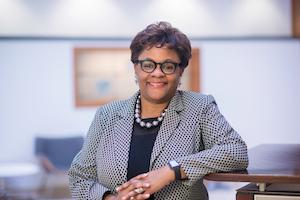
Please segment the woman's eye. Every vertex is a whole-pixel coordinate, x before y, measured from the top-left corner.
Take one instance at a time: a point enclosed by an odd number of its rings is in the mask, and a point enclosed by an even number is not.
[[[170,63],[166,63],[164,66],[165,69],[168,70],[173,70],[175,68],[174,64]]]
[[[152,68],[150,69],[154,68],[154,64],[152,63],[144,63],[143,66],[145,68]]]

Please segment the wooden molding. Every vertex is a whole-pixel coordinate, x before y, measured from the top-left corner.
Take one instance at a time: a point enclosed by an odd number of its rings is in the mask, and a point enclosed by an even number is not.
[[[292,5],[292,36],[295,37],[300,37],[300,1],[298,0],[293,0],[291,1]]]
[[[201,85],[200,78],[200,52],[199,48],[193,48],[192,51],[192,59],[189,61],[191,62],[190,67],[191,67],[190,72],[191,80],[192,80],[190,84],[191,84],[190,86],[191,90],[196,92],[200,92],[200,83]]]

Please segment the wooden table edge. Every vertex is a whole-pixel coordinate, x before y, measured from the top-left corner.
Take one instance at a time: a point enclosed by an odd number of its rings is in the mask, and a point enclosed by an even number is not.
[[[208,175],[207,175],[203,178],[206,180],[215,181],[234,182],[243,182],[262,183],[300,183],[300,176],[277,175],[258,174],[252,175],[247,174],[229,173],[213,173]]]

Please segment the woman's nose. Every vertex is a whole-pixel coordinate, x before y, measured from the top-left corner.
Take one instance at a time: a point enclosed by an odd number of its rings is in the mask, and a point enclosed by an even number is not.
[[[162,72],[161,68],[161,65],[159,64],[157,64],[157,66],[153,72],[150,74],[153,76],[163,76],[166,75]]]

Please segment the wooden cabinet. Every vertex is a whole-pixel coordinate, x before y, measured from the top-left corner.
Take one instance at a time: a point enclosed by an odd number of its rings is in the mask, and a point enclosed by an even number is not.
[[[249,150],[249,166],[247,170],[234,172],[220,173],[214,173],[206,176],[205,179],[215,181],[244,182],[249,182],[251,183],[237,190],[236,199],[239,200],[272,200],[270,199],[279,200],[300,200],[300,144],[263,144]]]

